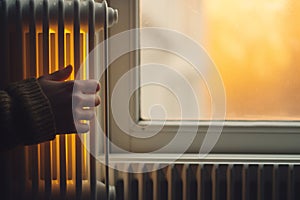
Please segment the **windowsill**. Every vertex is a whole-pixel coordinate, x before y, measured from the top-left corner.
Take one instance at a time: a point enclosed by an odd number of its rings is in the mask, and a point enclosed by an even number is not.
[[[266,154],[300,154],[300,133],[300,122],[266,122],[256,122],[226,121],[224,125],[222,132],[219,136],[216,143],[211,150],[210,153],[241,154],[257,154],[261,155]],[[155,151],[165,146],[176,136],[180,123],[173,121],[164,123],[155,121],[151,122],[141,121],[136,126],[129,129],[129,134],[114,134],[113,141],[120,141],[115,145],[125,145],[121,147],[130,152],[146,153]],[[207,133],[208,126],[208,122],[184,122],[181,126],[180,134],[183,134],[187,137],[194,137],[192,143],[188,144],[187,149],[183,152],[192,153],[198,153]],[[178,153],[178,147],[181,148],[182,146],[175,146],[161,153]],[[118,149],[112,149],[112,152],[118,153]],[[223,125],[220,122],[213,125]]]
[[[205,157],[200,159],[198,154],[185,154],[181,155],[175,154],[151,154],[145,153],[147,154],[142,153],[138,154],[130,153],[119,154],[113,153],[109,155],[109,159],[111,164],[116,164],[120,163],[125,164],[139,163],[160,164],[168,164],[166,163],[179,164],[185,163],[192,164],[225,164],[223,163],[230,164],[296,164],[300,164],[300,155],[284,154],[210,154]],[[101,160],[103,160],[103,157],[97,157]]]
[[[138,126],[145,131],[146,126],[149,131],[153,130],[157,130],[158,127],[164,126],[164,130],[169,131],[173,131],[179,127],[179,126],[183,128],[189,133],[189,128],[198,127],[198,133],[206,133],[207,129],[211,122],[211,126],[223,126],[222,134],[224,133],[228,133],[232,134],[237,133],[262,133],[260,134],[269,133],[290,133],[299,134],[300,130],[300,121],[227,121],[223,122],[219,121],[211,121],[213,122],[205,121],[165,121],[167,122],[159,121],[146,121],[144,120],[137,123]],[[140,131],[136,130],[132,129],[132,131]]]

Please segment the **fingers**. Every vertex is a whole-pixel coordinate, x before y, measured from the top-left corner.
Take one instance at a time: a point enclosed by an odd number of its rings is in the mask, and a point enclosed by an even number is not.
[[[74,84],[73,97],[73,105],[75,105],[77,107],[94,107],[100,105],[100,97],[96,94],[100,89],[100,85],[98,81],[94,80],[76,80]]]
[[[95,106],[99,106],[101,102],[101,98],[98,96],[96,96],[95,101]]]
[[[85,133],[89,131],[89,124],[81,122],[77,122],[79,123],[76,123],[76,127],[77,133]]]
[[[86,80],[64,81],[64,80],[68,79],[71,74],[73,69],[72,66],[68,66],[63,69],[47,75],[40,77],[38,80],[40,84],[43,91],[49,100],[55,117],[55,121],[57,133],[71,133],[75,132],[82,133],[89,131],[89,124],[86,122],[95,118],[95,112],[93,108],[100,104],[100,96],[96,94],[100,89],[100,83],[96,80]]]
[[[71,74],[73,69],[71,65],[68,65],[66,68],[56,71],[48,75],[45,75],[44,78],[48,80],[57,81],[63,81],[67,79],[68,79]]]
[[[98,106],[101,102],[100,98],[101,97],[96,94],[100,89],[100,85],[98,81],[94,80],[86,80],[82,81],[75,81],[74,85],[73,96],[73,115],[77,133],[84,133],[89,131],[89,124],[85,122],[94,119],[96,115],[95,111],[92,107]]]
[[[74,117],[75,121],[86,120],[91,120],[95,118],[96,114],[94,109],[82,109],[78,108],[76,109],[75,109],[74,113]]]
[[[94,110],[92,109],[77,109],[77,110],[74,114],[77,116],[74,116],[75,124],[76,128],[76,132],[79,133],[84,133],[89,131],[89,125],[88,121],[93,120],[95,118],[96,114]]]
[[[98,81],[96,80],[76,80],[75,82],[74,89],[78,91],[80,91],[85,94],[94,94],[100,90],[100,85]]]
[[[101,101],[99,96],[97,95],[91,95],[79,94],[75,94],[73,97],[73,107],[82,107],[80,108],[85,107],[94,107],[100,105]]]

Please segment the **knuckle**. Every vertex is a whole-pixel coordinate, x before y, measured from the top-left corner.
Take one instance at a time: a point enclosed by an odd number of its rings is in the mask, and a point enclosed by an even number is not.
[[[73,100],[76,106],[78,104],[82,101],[82,99],[81,95],[77,93],[78,94],[74,94],[73,96]]]
[[[86,124],[81,123],[78,127],[78,132],[83,133],[90,131],[89,130],[89,126]]]
[[[79,108],[75,108],[77,109],[74,109],[74,116],[75,120],[78,120],[80,118],[81,112]]]
[[[98,85],[98,81],[96,80],[88,80],[87,84],[91,89],[96,90],[96,89]]]
[[[96,96],[95,103],[96,106],[100,105],[101,102],[101,98],[98,96]]]
[[[95,113],[92,109],[88,114],[87,118],[89,119],[89,120],[94,118],[95,114]]]
[[[81,88],[81,81],[79,80],[75,80],[73,84],[74,86],[74,90],[79,91]]]
[[[92,106],[94,101],[94,97],[90,96],[87,96],[85,99],[84,105],[85,104],[87,106]]]

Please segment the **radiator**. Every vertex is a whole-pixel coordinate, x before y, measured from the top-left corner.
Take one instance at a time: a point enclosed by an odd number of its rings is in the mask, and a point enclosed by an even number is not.
[[[144,157],[139,159],[123,158],[123,162],[116,162],[114,168],[119,170],[111,169],[110,173],[114,180],[114,184],[116,188],[116,196],[118,200],[199,200],[279,200],[300,199],[300,169],[299,156],[269,155],[217,155],[213,156],[209,155],[207,158],[199,160],[196,155],[192,156],[183,156],[178,160],[169,165],[165,165],[171,155],[159,156],[148,159]],[[150,172],[144,173],[128,173],[137,169],[146,169]],[[112,161],[114,156],[111,156]]]
[[[107,13],[108,26],[112,26],[117,20],[117,11],[106,6],[107,4],[89,0],[83,1],[73,0],[0,0],[0,21],[1,26],[0,37],[0,60],[1,64],[0,81],[3,86],[13,81],[17,81],[29,77],[38,77],[45,73],[50,73],[69,64],[74,65],[75,73],[71,74],[72,80],[87,55],[100,40],[104,22],[104,13]],[[1,180],[1,199],[96,199],[103,198],[103,185],[100,181],[100,176],[96,161],[84,148],[80,139],[75,134],[57,136],[55,140],[43,144],[25,147],[19,147],[13,151],[0,153],[1,164],[0,168]],[[89,77],[93,70],[82,69],[82,79]],[[87,141],[86,135],[83,141]]]

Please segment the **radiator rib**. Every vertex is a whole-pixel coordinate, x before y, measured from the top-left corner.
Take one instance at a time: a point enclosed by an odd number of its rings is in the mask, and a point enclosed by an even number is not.
[[[272,165],[266,165],[261,171],[261,197],[264,199],[273,199],[274,195],[273,196],[274,176],[274,166]]]
[[[45,74],[49,73],[49,23],[48,2],[48,0],[43,0],[42,8],[41,9],[43,12],[43,22],[42,26],[43,38],[43,47],[42,49],[43,53],[43,66],[40,67],[43,69],[43,74]],[[44,179],[45,185],[45,198],[47,198],[51,197],[52,183],[51,170],[51,163],[50,146],[50,142],[46,142],[44,145],[44,164],[45,168],[44,172],[45,180]],[[46,167],[46,166],[50,166],[50,167]]]
[[[171,198],[175,200],[178,200],[183,199],[183,181],[181,177],[182,177],[182,167],[183,169],[184,165],[176,165],[171,168],[171,183],[173,184],[170,184],[171,188]]]
[[[216,172],[216,199],[219,200],[223,200],[227,199],[227,187],[228,189],[227,180],[228,178],[227,173],[228,169],[228,165],[222,164],[218,166],[217,165]]]
[[[63,0],[58,0],[58,13],[57,11],[58,19],[57,23],[58,25],[58,29],[57,27],[58,33],[58,69],[62,69],[65,64],[64,55],[65,47],[64,42],[65,44],[64,37],[64,5]],[[66,142],[66,137],[65,135],[61,135],[56,138],[59,140],[59,155],[60,165],[59,172],[60,196],[62,199],[67,197],[66,196],[67,185],[66,180],[66,150],[65,146]]]
[[[231,197],[232,200],[239,200],[243,199],[243,166],[239,164],[240,165],[234,165],[231,170],[231,181],[230,185],[231,185],[230,191]]]
[[[90,188],[90,198],[92,199],[96,199],[97,197],[97,182],[96,163],[96,159],[92,156],[95,155],[96,150],[94,144],[96,141],[95,135],[92,133],[95,133],[94,126],[95,128],[95,124],[93,120],[91,120],[90,123],[90,136],[89,140],[90,144],[90,153],[91,153],[89,157],[90,161],[90,169],[89,167],[90,173],[90,183],[91,181]],[[94,26],[95,22],[94,13],[94,6],[93,1],[89,0],[88,3],[88,10],[89,8],[88,17],[88,42],[89,52],[93,50],[94,48],[95,40],[95,31]],[[92,69],[89,68],[88,75],[89,78],[93,78],[94,75]],[[94,65],[93,61],[89,60],[90,63],[87,63],[92,66]]]
[[[9,31],[0,31],[0,39],[1,43],[3,46],[3,48],[0,48],[0,61],[3,67],[4,66],[9,66],[8,63],[9,54],[8,56],[9,45],[8,43],[9,35]],[[6,1],[1,1],[0,4],[1,8],[0,6],[0,22],[3,30],[9,30],[8,27],[8,23],[7,14],[8,16],[7,9],[7,5]],[[4,67],[1,72],[0,75],[0,85],[4,87],[6,86],[9,81],[9,75],[8,73],[9,71],[7,67]]]
[[[23,37],[22,32],[23,27],[21,19],[22,19],[21,10],[21,2],[20,0],[16,0],[16,10],[14,22],[16,24],[16,28],[12,33],[15,31],[15,34],[10,34],[11,39],[18,48],[14,50],[11,48],[12,49],[10,54],[13,55],[20,55],[20,56],[17,60],[16,57],[12,59],[10,64],[12,67],[10,74],[10,79],[15,81],[20,79],[23,78],[23,66],[22,68],[23,62],[22,64],[23,56],[23,45],[22,41]],[[25,171],[23,170],[18,170],[21,168],[25,165],[25,148],[23,147],[18,147],[18,149],[13,152],[13,158],[15,158],[13,162],[14,169],[12,171],[13,179],[19,181],[19,184],[13,183],[14,185],[15,190],[13,190],[13,193],[17,199],[18,199],[22,198],[25,192],[25,185],[26,187],[25,178]]]
[[[275,192],[276,190],[275,196],[278,198],[275,198],[279,200],[284,199],[290,199],[290,182],[289,184],[290,176],[290,169],[288,165],[279,165],[277,171],[275,178],[276,179],[276,183]]]
[[[74,62],[75,78],[77,74],[79,69],[82,62],[82,60],[80,60],[80,46],[84,44],[79,43],[81,42],[80,37],[80,21],[79,6],[79,2],[78,0],[74,0],[73,2],[74,10],[74,15],[73,22],[74,20],[73,26],[74,42]],[[76,142],[76,192],[76,199],[81,199],[82,197],[82,143],[79,137],[78,136],[75,138]]]
[[[35,24],[36,26],[35,13],[35,7],[34,2],[35,1],[31,0],[29,2],[29,15],[28,19],[29,23],[29,44],[28,42],[29,50],[29,56],[26,58],[29,59],[29,66],[27,66],[27,67],[29,71],[28,75],[31,77],[36,77],[37,75],[36,54],[36,29]],[[39,185],[39,171],[38,160],[39,162],[38,155],[38,145],[33,145],[35,146],[31,146],[29,151],[30,157],[29,165],[30,165],[29,169],[31,169],[30,176],[31,174],[31,195],[30,195],[32,199],[37,199],[38,197]]]
[[[204,165],[204,166],[201,170],[201,187],[202,185],[201,192],[202,196],[201,194],[202,199],[205,199],[210,200],[214,197],[212,196],[213,192],[213,180],[212,176],[214,167],[210,164],[208,165]]]
[[[156,192],[157,197],[155,197],[159,200],[169,199],[168,198],[168,183],[166,175],[166,170],[162,169],[160,169],[159,171],[158,169],[157,176],[157,194]],[[145,195],[147,195],[146,193]]]
[[[152,200],[153,198],[153,192],[154,194],[153,186],[153,182],[152,178],[151,178],[149,173],[145,173],[143,174],[142,191],[143,195],[142,196],[143,198],[141,199],[148,200]],[[117,189],[118,191],[118,186]]]
[[[249,165],[247,170],[246,168],[246,200],[257,199],[258,197],[258,172],[259,166],[257,165],[250,165]]]
[[[196,200],[198,199],[198,195],[197,193],[198,189],[198,185],[199,185],[197,181],[197,165],[188,165],[186,171],[186,188],[185,190],[186,198],[192,200]]]
[[[296,165],[298,166],[293,166],[293,171],[292,169],[291,176],[292,176],[291,179],[292,180],[291,187],[291,199],[300,199],[300,192],[298,191],[300,187],[300,165]]]

